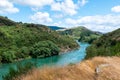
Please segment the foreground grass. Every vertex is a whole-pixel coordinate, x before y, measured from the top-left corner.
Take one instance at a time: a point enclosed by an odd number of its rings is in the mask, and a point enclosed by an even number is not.
[[[38,69],[34,69],[30,72],[25,75],[22,75],[20,76],[16,79],[14,80],[120,80],[120,58],[118,57],[96,57],[90,60],[86,60],[78,64],[66,66],[59,68],[48,68]]]

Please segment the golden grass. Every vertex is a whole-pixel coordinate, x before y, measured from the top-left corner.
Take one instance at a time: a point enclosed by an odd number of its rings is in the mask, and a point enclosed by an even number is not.
[[[61,67],[56,68],[52,67],[53,68],[49,68],[45,67],[47,68],[38,69],[34,69],[26,75],[23,75],[16,79],[17,80],[120,80],[120,58],[118,57],[96,57],[90,60],[88,60],[82,61],[82,62],[78,64],[72,65]],[[96,72],[96,69],[99,68],[99,72]],[[106,64],[109,66],[100,66],[103,65]]]

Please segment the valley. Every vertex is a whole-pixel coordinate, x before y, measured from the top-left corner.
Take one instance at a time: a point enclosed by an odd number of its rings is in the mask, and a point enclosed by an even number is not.
[[[28,23],[16,22],[9,19],[1,16],[0,19],[0,72],[1,70],[0,76],[0,80],[35,80],[40,80],[38,79],[45,80],[51,80],[55,79],[66,80],[80,80],[78,79],[87,80],[108,80],[110,79],[115,80],[119,80],[120,78],[115,76],[116,75],[120,75],[119,71],[120,69],[118,68],[120,65],[119,66],[120,47],[119,42],[120,44],[120,29],[115,30],[111,32],[103,34],[103,33],[95,31],[90,30],[82,26],[80,26],[73,28],[69,29],[65,29],[55,26],[49,26],[38,24]],[[75,75],[71,75],[72,72]],[[114,75],[111,74],[114,73]],[[34,63],[33,65],[31,64]]]

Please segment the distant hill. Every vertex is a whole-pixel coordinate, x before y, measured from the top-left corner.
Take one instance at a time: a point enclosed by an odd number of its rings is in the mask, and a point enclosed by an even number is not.
[[[76,39],[82,42],[86,42],[91,43],[102,35],[103,34],[99,32],[95,32],[88,29],[82,26],[78,26],[80,27],[70,28],[72,29],[67,29],[63,31],[59,31],[59,33],[63,35],[67,35]]]
[[[64,29],[64,28],[56,26],[48,26],[50,29],[55,30]]]
[[[78,44],[73,40],[75,39],[70,38],[70,37],[58,34],[57,32],[48,28],[47,26],[38,24],[34,24],[22,23],[22,22],[15,24],[17,23],[13,21],[8,19],[9,18],[0,18],[2,24],[0,26],[0,62],[5,63],[10,62],[14,62],[12,61],[23,59],[32,57],[37,58],[46,57],[50,56],[57,55],[60,53],[58,52],[62,52],[74,49],[78,47]]]
[[[90,58],[96,56],[120,56],[120,29],[118,29],[114,31],[109,33],[105,34],[98,39],[99,40],[94,41],[94,43],[92,43],[90,47],[87,48],[87,54],[86,58]]]

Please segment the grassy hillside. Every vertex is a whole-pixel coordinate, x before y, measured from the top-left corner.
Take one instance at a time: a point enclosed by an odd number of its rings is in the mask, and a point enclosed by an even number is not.
[[[86,42],[91,43],[103,34],[96,32],[94,32],[82,26],[81,26],[79,27],[68,29],[64,31],[60,31],[60,34],[65,35],[69,35],[69,36],[74,38],[82,42]]]
[[[114,31],[109,33],[105,34],[97,40],[89,47],[87,49],[87,54],[86,58],[90,58],[96,56],[120,56],[120,29],[118,29]]]
[[[59,68],[48,68],[38,69],[34,69],[26,74],[18,77],[19,78],[15,78],[15,80],[120,80],[120,63],[119,65],[120,58],[118,57],[97,57],[93,58],[94,59],[84,61],[78,64],[72,65],[67,66]]]
[[[4,24],[4,25],[0,26],[0,62],[4,63],[8,62],[12,62],[16,60],[19,60],[25,58],[33,57],[37,58],[50,56],[54,55],[58,55],[60,53],[58,52],[65,51],[66,49],[69,50],[74,49],[78,47],[77,43],[71,38],[67,36],[63,36],[59,35],[56,31],[52,31],[51,29],[47,28],[47,26],[35,24],[29,24],[25,23],[25,24],[20,23],[15,26],[8,26]]]

